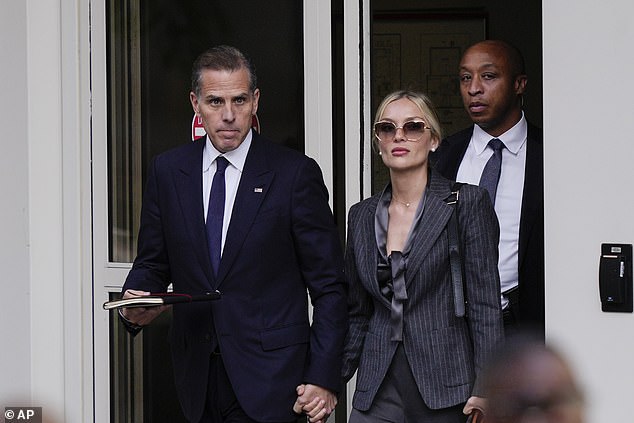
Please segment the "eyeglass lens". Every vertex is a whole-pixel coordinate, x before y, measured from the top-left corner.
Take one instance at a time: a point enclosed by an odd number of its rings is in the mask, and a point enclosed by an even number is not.
[[[375,133],[380,140],[386,141],[394,139],[396,135],[397,129],[402,128],[405,138],[409,140],[417,140],[421,138],[425,129],[425,122],[421,121],[412,121],[404,123],[401,127],[397,127],[393,122],[379,122],[375,124]]]

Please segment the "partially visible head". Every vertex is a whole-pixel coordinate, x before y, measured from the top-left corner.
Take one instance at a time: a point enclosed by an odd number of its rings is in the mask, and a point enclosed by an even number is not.
[[[211,48],[200,54],[194,62],[192,69],[191,82],[191,91],[200,96],[200,83],[203,70],[231,71],[232,72],[240,69],[244,69],[248,72],[249,78],[249,88],[253,93],[257,87],[257,77],[255,67],[247,56],[235,47],[224,45],[220,45]]]
[[[492,136],[498,136],[505,132],[517,123],[521,117],[522,96],[525,91],[527,82],[524,60],[519,50],[504,41],[496,40],[487,40],[474,44],[465,51],[462,57],[459,70],[460,90],[464,106],[472,121],[477,124]]]
[[[552,348],[538,341],[523,339],[509,342],[494,358],[484,373],[485,396],[488,400],[486,423],[583,423],[583,397],[570,367],[562,355]]]
[[[237,149],[245,139],[251,129],[253,117],[257,111],[259,99],[259,90],[256,86],[257,81],[254,67],[246,57],[236,48],[227,46],[219,46],[210,49],[200,55],[193,65],[192,78],[192,90],[190,94],[190,100],[195,114],[201,118],[206,132],[213,146],[222,153]]]

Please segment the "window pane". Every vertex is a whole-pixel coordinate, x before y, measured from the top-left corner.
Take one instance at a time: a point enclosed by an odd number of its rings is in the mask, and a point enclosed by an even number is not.
[[[108,95],[108,120],[109,218],[109,260],[121,262],[131,262],[135,251],[142,191],[141,128],[140,9],[140,0],[116,0],[108,3],[106,20],[108,31],[107,37]]]
[[[235,46],[248,55],[256,65],[261,95],[258,114],[262,135],[303,152],[304,143],[302,2],[294,0],[274,0],[263,3],[249,1],[213,2],[198,0],[182,1],[164,0],[108,0],[108,85],[109,217],[109,259],[114,262],[131,262],[135,255],[139,216],[146,169],[153,155],[191,140],[191,126],[193,114],[189,99],[191,66],[196,57],[205,49],[214,45],[227,44]]]
[[[157,422],[186,423],[177,398],[170,352],[167,340],[172,313],[168,310],[159,315],[155,320],[134,338],[130,336],[119,319],[116,311],[110,313],[110,353],[111,423],[139,422]],[[111,294],[110,300],[118,299],[120,294]]]

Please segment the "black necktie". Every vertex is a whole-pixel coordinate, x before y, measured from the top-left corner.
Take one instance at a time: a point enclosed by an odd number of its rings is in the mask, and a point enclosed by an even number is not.
[[[216,171],[213,178],[209,199],[208,212],[206,222],[207,237],[210,256],[214,274],[217,274],[221,256],[221,249],[223,220],[225,201],[225,170],[229,162],[224,157],[220,156],[216,160]]]
[[[488,146],[492,148],[494,152],[486,164],[484,168],[480,179],[479,186],[487,189],[491,198],[492,204],[495,204],[496,194],[498,184],[501,171],[502,155],[502,151],[505,146],[501,140],[494,138],[489,141]]]

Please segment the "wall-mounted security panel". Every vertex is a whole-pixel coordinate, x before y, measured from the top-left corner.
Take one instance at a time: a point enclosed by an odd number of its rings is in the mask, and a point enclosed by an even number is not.
[[[599,269],[599,290],[602,308],[603,312],[633,312],[633,306],[632,259],[632,244],[611,244],[605,243],[601,245],[601,253]]]

